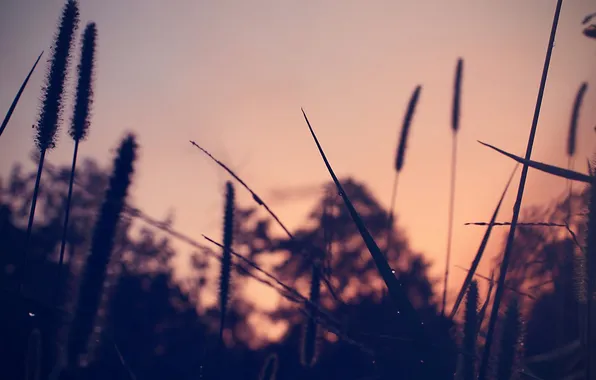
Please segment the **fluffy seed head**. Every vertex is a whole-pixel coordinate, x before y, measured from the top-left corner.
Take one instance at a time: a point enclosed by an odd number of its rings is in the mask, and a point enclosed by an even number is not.
[[[86,26],[83,37],[80,62],[78,66],[78,79],[76,91],[76,97],[73,116],[71,126],[69,133],[74,140],[82,140],[86,137],[90,124],[90,116],[93,99],[93,87],[97,29],[95,23],[90,23]]]
[[[459,128],[460,118],[460,113],[461,91],[461,85],[463,73],[463,59],[459,58],[457,64],[455,77],[454,90],[453,104],[452,115],[452,128],[454,132],[457,132]]]
[[[402,127],[400,139],[396,155],[395,169],[398,173],[402,170],[404,163],[405,156],[405,152],[407,145],[407,139],[410,127],[421,90],[421,86],[417,86],[412,94],[409,102],[407,111],[405,115]]]
[[[52,55],[50,67],[46,77],[46,83],[42,90],[42,104],[36,127],[36,145],[40,151],[54,148],[56,144],[55,140],[62,113],[63,106],[62,102],[63,98],[64,86],[71,55],[74,34],[78,26],[79,18],[78,0],[68,0],[63,9],[59,29],[53,46],[51,51]]]
[[[73,323],[69,332],[68,347],[68,358],[70,366],[77,366],[79,356],[84,353],[89,338],[93,331],[97,313],[103,293],[103,289],[108,265],[111,255],[116,231],[132,179],[134,169],[133,165],[136,158],[137,145],[135,135],[128,135],[122,142],[118,150],[109,184],[93,233],[90,251],[82,279]]]

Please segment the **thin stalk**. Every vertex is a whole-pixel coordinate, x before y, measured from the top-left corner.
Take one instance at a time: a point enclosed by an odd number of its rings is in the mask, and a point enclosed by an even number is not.
[[[296,241],[294,236],[279,218],[259,196],[231,169],[212,155],[205,149],[200,146],[195,142],[191,140],[190,143],[197,148],[226,171],[250,193],[253,199],[258,205],[263,207],[267,212],[284,231],[291,241]],[[321,278],[335,300],[344,305],[344,301],[341,299],[340,294],[337,294],[326,275],[322,272]],[[318,250],[317,246],[312,248]]]
[[[44,161],[45,159],[46,149],[41,149],[40,154],[38,168],[31,205],[28,223],[23,252],[23,260],[20,272],[21,272],[19,281],[20,281],[19,287],[21,292],[23,291],[26,274],[27,259],[28,249],[30,239],[32,232],[35,211],[39,190]]]
[[[399,172],[396,171],[394,177],[390,207],[389,217],[387,227],[387,234],[386,245],[385,256],[387,259],[388,253],[392,243],[394,211],[396,201],[397,191],[399,176]]]
[[[488,373],[488,367],[495,326],[498,316],[500,303],[503,295],[506,275],[513,245],[516,227],[520,212],[527,175],[529,167],[527,163],[523,164],[522,171],[517,196],[513,211],[512,223],[509,232],[499,275],[498,284],[496,290],[495,297],[491,312],[487,334],[479,371],[479,380],[485,380]],[[530,160],[540,112],[543,97],[551,58],[562,4],[562,0],[558,0],[553,21],[544,65],[532,123],[525,156],[525,160]]]
[[[449,214],[448,229],[447,248],[444,281],[443,297],[442,304],[442,315],[445,315],[446,304],[448,283],[449,270],[451,251],[453,228],[454,211],[455,193],[456,171],[457,136],[457,133],[454,129],[452,144],[451,180]]]
[[[56,296],[59,294],[60,285],[58,282],[63,263],[65,250],[69,219],[71,202],[72,197],[75,174],[76,163],[78,154],[79,140],[75,140],[75,141],[71,172],[69,183],[68,195],[66,200],[65,215],[62,234],[60,251],[56,284],[57,284],[56,291]]]
[[[405,154],[407,146],[407,141],[410,129],[422,87],[419,84],[414,90],[410,98],[406,112],[404,117],[397,148],[394,169],[395,171],[394,180],[387,227],[387,244],[385,256],[387,255],[391,245],[392,228],[398,181],[399,174],[402,170],[405,162]]]
[[[566,225],[570,225],[569,224],[572,214],[572,207],[571,203],[572,191],[572,181],[568,179],[567,181],[568,193],[568,210],[567,208],[568,213],[566,219]],[[568,170],[573,170],[573,157],[569,155],[568,160]]]

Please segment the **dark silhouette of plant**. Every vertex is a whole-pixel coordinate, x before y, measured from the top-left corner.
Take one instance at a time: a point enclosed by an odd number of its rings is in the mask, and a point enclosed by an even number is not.
[[[42,51],[35,62],[18,91],[1,125],[0,126],[0,137],[5,129],[16,107],[25,88],[40,59],[44,52]]]
[[[224,219],[223,232],[223,256],[221,264],[219,297],[220,315],[220,326],[219,333],[220,339],[223,344],[223,333],[224,329],[229,296],[231,271],[232,257],[231,253],[233,241],[234,219],[234,189],[232,183],[228,181],[226,184],[226,195]]]
[[[499,277],[490,317],[486,339],[479,370],[479,380],[485,380],[488,373],[488,369],[491,347],[493,339],[494,331],[498,316],[500,303],[503,296],[505,281],[519,215],[529,166],[525,163],[523,164],[519,186],[508,236],[500,269]],[[558,0],[557,3],[552,26],[545,60],[531,128],[525,156],[525,160],[530,160],[540,112],[551,57],[560,13],[562,5],[562,0]]]
[[[322,287],[319,307],[333,311],[332,318],[346,319],[347,336],[375,349],[379,371],[375,373],[370,354],[342,338],[335,342],[329,339],[329,330],[343,332],[328,325],[330,320],[317,321],[320,337],[316,365],[308,370],[301,367],[300,350],[304,324],[304,303],[280,302],[279,312],[263,314],[277,324],[288,323],[288,333],[278,342],[258,341],[253,325],[246,320],[258,314],[237,299],[227,314],[226,329],[232,332],[232,343],[226,347],[225,369],[230,378],[257,378],[267,353],[278,352],[281,364],[277,378],[288,380],[308,378],[330,378],[358,379],[378,373],[386,378],[418,373],[422,367],[418,343],[403,338],[409,335],[407,328],[387,305],[379,303],[381,285],[375,267],[343,201],[337,196],[323,198],[314,208],[312,218],[295,231],[295,241],[311,240],[318,245],[324,246],[322,211],[323,204],[328,206],[327,230],[333,231],[333,252],[330,269],[334,283],[350,285],[337,286],[338,294],[350,299],[351,304],[329,303],[335,299]],[[199,315],[193,300],[201,298],[198,293],[212,287],[211,278],[199,288],[194,277],[182,283],[172,277],[171,259],[175,254],[165,239],[158,238],[162,227],[145,224],[144,219],[138,218],[134,207],[127,202],[125,218],[117,229],[126,235],[114,245],[114,253],[121,257],[121,273],[110,291],[107,315],[102,323],[102,339],[93,353],[94,361],[80,373],[80,377],[130,379],[127,366],[138,379],[197,378],[203,370],[203,378],[219,375],[220,366],[209,366],[199,360],[203,348],[211,352],[219,343],[220,314],[218,305],[199,304]],[[428,328],[442,323],[433,300],[432,281],[427,277],[428,263],[409,248],[404,236],[397,229],[388,258]],[[78,258],[88,250],[90,236],[84,231],[92,229],[95,211],[100,207],[109,178],[93,162],[83,161],[77,171],[71,211],[72,230],[69,237]],[[31,250],[42,252],[53,251],[60,242],[64,201],[70,173],[70,165],[57,168],[47,165],[45,187],[40,198],[40,227],[34,231],[33,238],[44,232],[49,245],[37,249],[37,239],[32,239]],[[239,231],[234,238],[235,247],[244,251],[253,246],[256,252],[270,244],[274,254],[286,253],[292,239],[277,237],[264,227],[258,215],[237,207],[235,214]],[[342,185],[375,238],[385,237],[387,212],[361,183],[347,179]],[[20,221],[27,217],[18,210],[30,202],[35,173],[17,173],[13,179],[2,183],[3,200],[9,201]],[[291,255],[286,264],[274,269],[275,274],[302,290],[302,280],[309,280],[312,269],[308,255]],[[35,272],[40,284],[52,283],[57,265],[53,260],[30,262],[44,268]],[[448,327],[432,333],[434,343],[441,347],[441,356],[451,359],[455,346],[449,346]],[[0,246],[10,253],[4,234],[0,233]],[[140,233],[126,234],[129,223]],[[324,185],[336,195],[335,184]],[[210,252],[221,257],[221,247]],[[200,256],[209,251],[196,247]],[[304,277],[298,270],[304,261]],[[308,282],[303,292],[308,299]],[[237,282],[245,281],[245,277],[237,276]],[[356,296],[349,296],[354,289],[358,290]],[[239,260],[231,264],[245,263]]]
[[[79,18],[79,6],[77,0],[68,0],[63,9],[59,29],[52,50],[52,58],[50,68],[46,78],[46,84],[42,91],[42,104],[36,127],[36,144],[40,153],[38,169],[27,229],[23,252],[23,260],[21,270],[21,285],[25,282],[28,248],[29,240],[33,225],[36,204],[40,183],[46,151],[55,147],[56,143],[56,133],[60,122],[63,105],[62,104],[65,80],[70,60],[74,34],[78,26]]]
[[[579,373],[584,376],[586,361],[586,351],[580,339],[580,312],[579,308],[581,300],[576,299],[577,291],[574,282],[575,273],[574,269],[575,253],[571,239],[548,242],[538,257],[549,264],[534,264],[535,267],[544,265],[546,267],[554,266],[553,270],[549,270],[552,280],[549,285],[540,288],[542,294],[532,306],[527,318],[527,325],[524,343],[524,354],[523,363],[537,376],[545,380],[554,380],[573,376]],[[565,206],[561,207],[561,217],[564,218]],[[535,252],[527,251],[533,260]],[[536,276],[531,273],[530,278]],[[545,283],[550,281],[540,281]]]
[[[573,107],[568,136],[567,152],[568,160],[568,169],[573,170],[573,160],[576,150],[576,144],[578,124],[581,107],[588,86],[585,81],[580,87],[577,93]],[[571,203],[568,204],[568,217],[565,222],[568,223],[572,212]],[[568,179],[568,192],[570,196],[572,192],[572,182]]]
[[[475,368],[476,360],[476,340],[478,325],[478,286],[475,280],[471,282],[471,283],[467,293],[466,304],[464,327],[463,348],[466,354],[464,357],[463,378],[465,380],[476,380],[476,374]]]
[[[451,173],[450,194],[447,244],[446,253],[446,258],[443,293],[442,307],[441,311],[444,316],[445,313],[447,292],[452,240],[455,196],[456,170],[457,142],[457,136],[460,126],[461,88],[463,72],[463,59],[459,58],[457,63],[454,86],[451,125],[453,134],[452,135],[452,152]]]
[[[588,88],[588,85],[585,81],[579,88],[574,102],[570,125],[568,137],[567,152],[568,158],[570,159],[574,156],[576,149],[577,130],[581,108],[585,94]]]
[[[92,240],[90,253],[88,257],[81,285],[73,323],[70,329],[68,343],[68,363],[70,368],[77,367],[79,357],[84,351],[93,327],[94,322],[99,305],[107,267],[112,252],[116,230],[132,178],[134,162],[136,158],[137,144],[133,135],[128,135],[121,143],[114,164],[113,172],[107,192],[97,220]]]
[[[517,363],[516,363],[518,344],[521,331],[521,326],[520,315],[518,305],[516,298],[513,298],[508,307],[503,322],[503,327],[498,358],[497,373],[497,380],[512,380],[517,371]]]
[[[476,255],[468,272],[456,300],[450,315],[450,319],[454,318],[471,282],[482,257],[489,240],[491,233],[496,221],[497,216],[508,189],[515,173],[517,171],[518,165],[516,166],[511,174],[504,190],[491,218]]]
[[[310,303],[305,307],[309,311],[305,322],[300,355],[301,362],[304,367],[311,368],[315,363],[317,359],[318,339],[319,332],[314,310],[312,305],[318,306],[320,299],[320,272],[316,267],[317,263],[313,263],[310,286],[310,294],[309,299]]]
[[[596,302],[594,299],[596,295],[596,177],[592,177],[593,181],[590,187],[589,193],[588,216],[584,256],[580,263],[581,266],[578,271],[578,280],[580,284],[580,292],[585,294],[585,308],[579,309],[585,314],[580,316],[585,320],[580,324],[581,332],[583,332],[585,347],[587,357],[586,380],[593,380],[596,376],[596,348],[593,346],[596,342]]]
[[[323,161],[338,190],[351,217],[367,247],[384,282],[387,287],[389,295],[393,302],[393,308],[399,314],[414,340],[423,348],[419,353],[423,376],[436,376],[436,373],[452,373],[443,358],[439,357],[428,332],[424,327],[424,323],[417,311],[413,306],[408,295],[402,286],[401,280],[397,278],[378,246],[365,225],[361,217],[341,185],[328,160],[303,109],[303,116]]]
[[[70,212],[78,151],[80,141],[84,140],[88,132],[90,125],[90,113],[93,97],[93,82],[97,31],[95,23],[89,23],[86,27],[83,36],[80,61],[78,68],[78,79],[74,112],[69,133],[74,141],[74,150],[73,154],[68,193],[65,210],[63,230],[60,249],[58,274],[63,263],[68,227]],[[61,282],[57,281],[56,285],[58,290]]]
[[[394,167],[395,172],[394,175],[394,180],[390,205],[387,229],[387,243],[386,251],[389,250],[391,243],[393,218],[398,182],[399,174],[403,168],[405,158],[405,154],[407,146],[407,140],[409,132],[422,87],[419,85],[413,90],[403,122],[398,145],[396,153],[396,157]]]

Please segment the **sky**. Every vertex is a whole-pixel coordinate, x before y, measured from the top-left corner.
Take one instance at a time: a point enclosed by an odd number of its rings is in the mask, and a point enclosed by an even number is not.
[[[141,152],[130,200],[151,217],[161,218],[171,211],[175,213],[174,228],[200,241],[202,233],[219,238],[223,207],[223,188],[229,177],[188,142],[193,139],[237,172],[274,210],[291,229],[302,225],[318,194],[284,201],[274,197],[275,191],[320,185],[330,179],[299,109],[303,106],[338,177],[350,175],[366,183],[383,205],[388,206],[392,189],[394,156],[401,122],[412,91],[418,84],[423,86],[410,134],[405,164],[399,183],[397,202],[398,223],[405,229],[412,247],[433,262],[431,274],[439,279],[445,267],[452,132],[450,125],[453,79],[457,57],[464,58],[461,129],[458,137],[457,176],[450,295],[452,301],[466,273],[453,266],[469,266],[481,240],[484,228],[464,226],[465,221],[488,221],[515,163],[477,143],[479,139],[521,156],[525,152],[554,12],[556,0],[401,0],[254,1],[154,0],[80,0],[81,18],[77,43],[87,21],[97,22],[98,46],[92,123],[88,140],[80,146],[79,158],[93,157],[106,166],[112,163],[114,151],[126,131],[136,131]],[[577,170],[585,172],[585,159],[594,152],[596,116],[596,41],[582,36],[582,18],[596,10],[593,0],[564,0],[532,158],[555,165],[566,166],[565,146],[572,105],[582,81],[590,82],[580,120]],[[7,108],[40,51],[49,52],[63,0],[0,0],[0,111]],[[33,170],[29,157],[48,54],[33,75],[0,142],[0,176],[6,176],[17,161]],[[565,192],[566,181],[530,170],[523,206],[542,204]],[[56,148],[46,158],[54,165],[70,164],[73,145],[64,122]],[[509,220],[519,179],[517,175],[498,219]],[[489,245],[489,254],[497,254],[507,230],[500,229]],[[489,274],[492,262],[485,258],[478,273]],[[250,198],[238,187],[240,203],[250,205]],[[182,257],[176,265],[183,273],[189,263]],[[71,107],[66,107],[65,121],[71,118]],[[75,85],[69,81],[69,95]],[[192,249],[181,246],[184,254]]]

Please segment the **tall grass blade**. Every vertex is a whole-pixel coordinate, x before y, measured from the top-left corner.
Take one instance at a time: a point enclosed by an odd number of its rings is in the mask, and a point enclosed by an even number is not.
[[[481,361],[478,380],[485,380],[488,373],[488,368],[490,355],[494,332],[499,312],[500,303],[503,295],[505,282],[516,229],[516,225],[519,217],[523,196],[529,165],[524,163],[522,170],[517,196],[513,211],[512,224],[510,228],[500,270],[499,277],[494,300],[491,312],[484,349]],[[530,160],[542,103],[552,52],[562,4],[562,0],[558,0],[556,7],[547,50],[538,94],[531,128],[525,156],[526,161]]]
[[[368,231],[361,218],[345,192],[329,163],[317,138],[303,109],[302,111],[303,115],[321,156],[339,192],[370,253],[380,274],[388,288],[389,294],[402,315],[404,315],[411,327],[420,334],[422,333],[421,322],[417,313],[403,289],[400,281],[396,278],[383,254]]]
[[[531,167],[549,174],[568,179],[578,181],[586,183],[591,183],[591,177],[588,175],[566,169],[543,163],[534,161],[514,155],[484,142],[478,141],[481,144],[495,150],[496,151],[524,165],[524,167]]]
[[[462,287],[459,292],[449,317],[450,319],[454,318],[463,299],[471,282],[485,250],[501,206],[516,171],[517,171],[519,164],[516,165],[510,176],[492,216],[477,252],[472,262],[470,269],[467,274]]]
[[[38,63],[44,52],[42,51],[35,62],[18,91],[11,105],[8,110],[2,123],[0,126],[0,137],[5,129],[18,103],[23,92],[26,87],[28,82]]]

